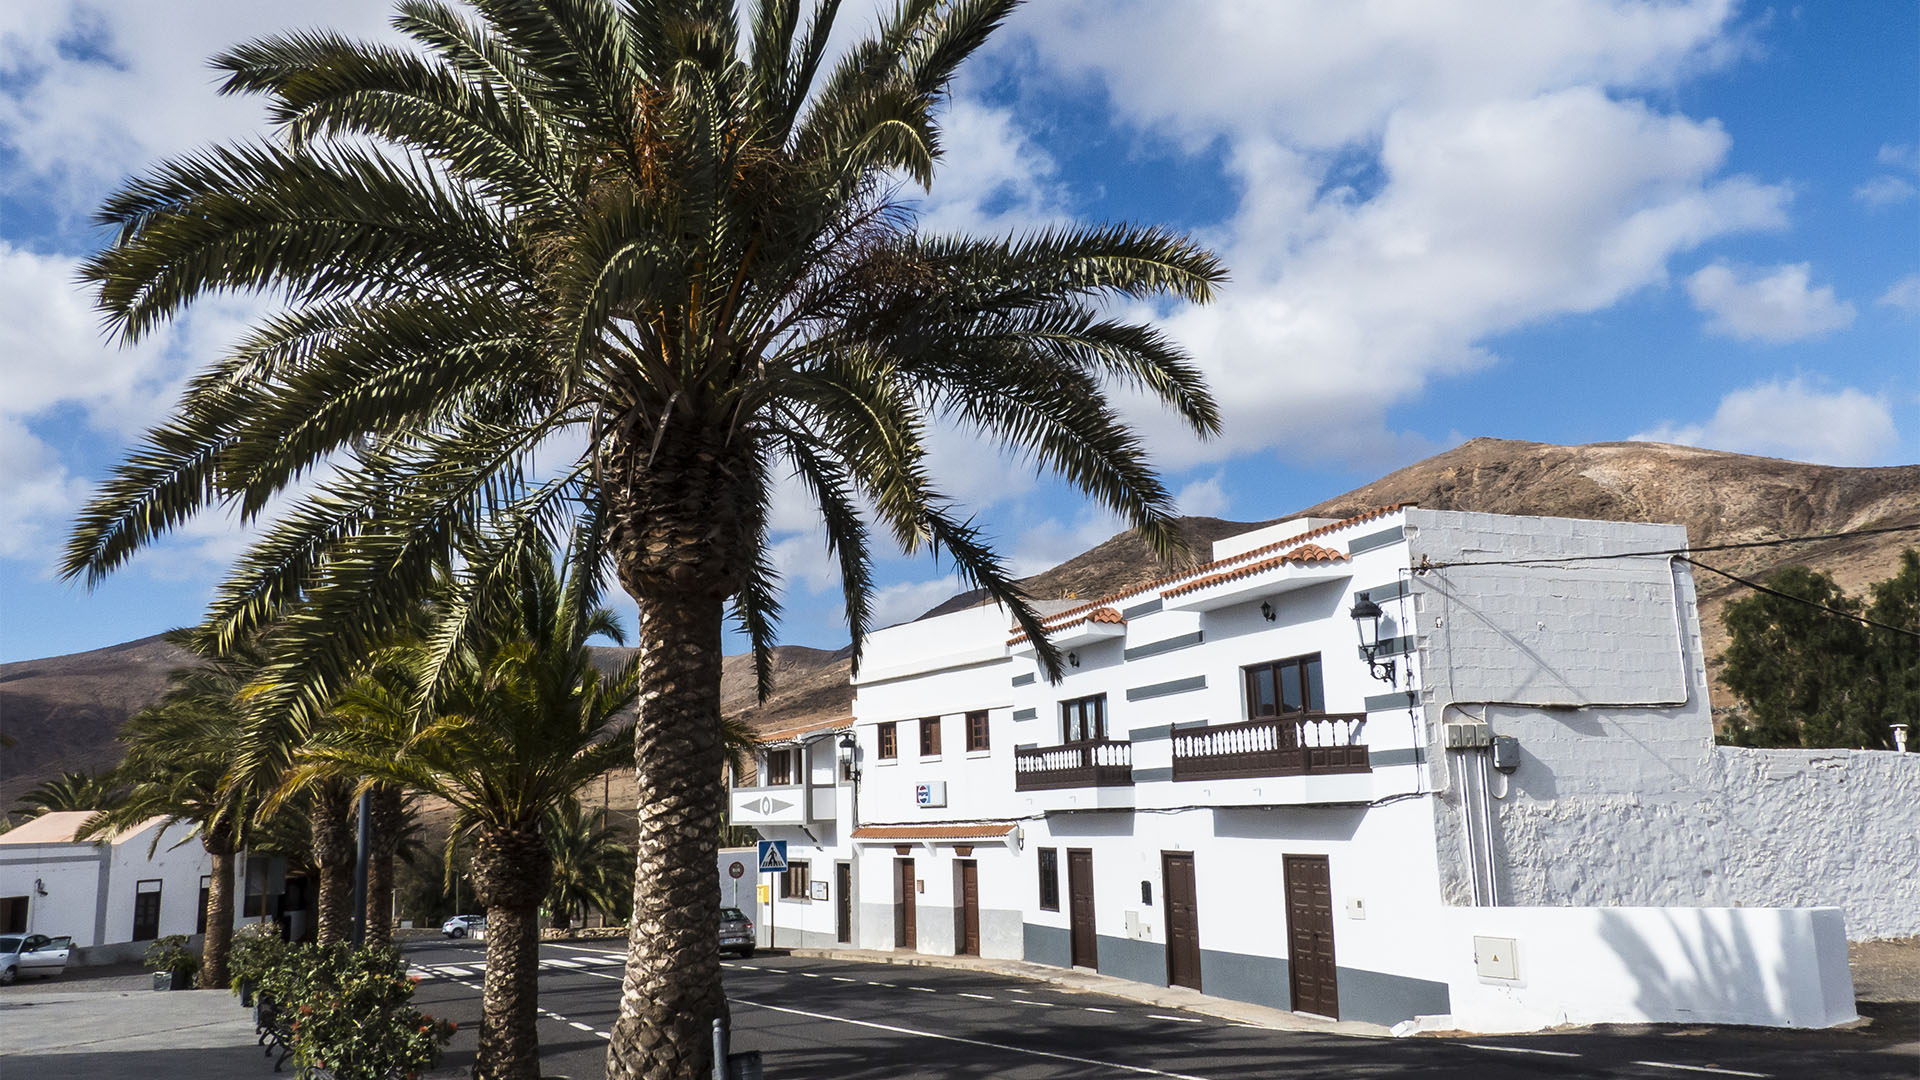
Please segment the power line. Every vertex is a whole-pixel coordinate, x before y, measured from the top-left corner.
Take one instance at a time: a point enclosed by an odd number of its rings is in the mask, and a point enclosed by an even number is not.
[[[1511,565],[1523,565],[1595,561],[1656,556],[1687,556],[1707,552],[1761,548],[1903,532],[1920,531],[1920,522],[1906,524],[1758,541],[1738,542],[1703,546],[1639,551],[1515,559],[1465,560],[1446,562],[1425,562],[1413,569],[1417,572],[1453,567]]]
[[[1920,632],[1891,625],[1851,612],[1825,605],[1809,599],[1778,590],[1684,556],[1678,556],[1678,560],[1719,575],[1756,591],[1812,607],[1823,612],[1851,619],[1869,626],[1884,629],[1920,640]]]

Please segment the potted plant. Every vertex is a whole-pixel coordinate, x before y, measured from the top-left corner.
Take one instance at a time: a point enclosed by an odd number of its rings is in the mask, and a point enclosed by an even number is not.
[[[155,990],[183,990],[193,988],[201,960],[191,946],[190,939],[184,935],[169,935],[155,940],[145,954],[145,966],[154,973],[153,986]]]

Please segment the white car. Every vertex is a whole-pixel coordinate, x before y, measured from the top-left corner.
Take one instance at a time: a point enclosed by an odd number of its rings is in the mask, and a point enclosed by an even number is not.
[[[11,984],[18,978],[31,976],[48,977],[61,974],[67,962],[71,946],[71,936],[49,937],[45,935],[33,934],[29,935],[0,935],[0,985]]]
[[[472,933],[484,931],[486,923],[485,915],[454,915],[444,922],[441,930],[446,937],[457,939],[466,937]]]

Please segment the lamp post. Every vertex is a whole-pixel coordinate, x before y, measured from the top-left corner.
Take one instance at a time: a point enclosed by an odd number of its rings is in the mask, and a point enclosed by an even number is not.
[[[1397,686],[1396,661],[1389,659],[1381,660],[1378,655],[1380,649],[1379,624],[1383,612],[1380,606],[1371,600],[1367,593],[1362,592],[1356,595],[1355,601],[1349,613],[1356,626],[1361,654],[1369,666],[1370,673],[1374,678]]]

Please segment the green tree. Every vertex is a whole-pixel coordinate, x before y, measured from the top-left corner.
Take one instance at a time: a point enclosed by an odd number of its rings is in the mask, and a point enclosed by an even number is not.
[[[633,855],[620,829],[606,822],[601,814],[585,812],[577,801],[552,808],[543,827],[553,862],[553,881],[545,903],[553,928],[570,929],[576,912],[583,916],[588,908],[597,908],[619,922],[628,910],[633,886]]]
[[[304,31],[242,45],[216,59],[227,93],[263,94],[280,135],[266,143],[220,146],[160,165],[105,201],[97,219],[118,232],[84,269],[111,328],[136,341],[210,292],[267,290],[288,308],[194,377],[172,419],[150,432],[79,517],[64,572],[96,582],[168,529],[216,504],[253,519],[301,475],[328,470],[242,559],[216,597],[209,618],[228,638],[282,616],[288,626],[257,709],[318,713],[395,620],[419,605],[455,543],[494,519],[557,536],[570,516],[584,525],[570,556],[582,578],[609,566],[640,609],[643,703],[634,748],[640,807],[631,953],[608,1065],[614,1078],[707,1073],[710,1023],[726,1011],[711,926],[720,898],[712,867],[724,813],[720,695],[723,626],[730,610],[752,640],[766,693],[780,586],[767,547],[773,485],[792,476],[818,506],[845,584],[845,614],[856,648],[869,625],[872,525],[905,551],[946,554],[960,575],[1009,607],[1053,676],[1061,664],[1022,592],[979,528],[941,492],[928,468],[928,429],[943,423],[976,433],[1074,485],[1129,522],[1160,556],[1181,555],[1172,498],[1108,396],[1115,386],[1163,405],[1200,435],[1218,430],[1217,410],[1196,368],[1162,333],[1102,312],[1114,300],[1208,300],[1225,273],[1209,251],[1153,227],[1058,228],[1002,239],[919,235],[895,185],[931,185],[943,149],[938,115],[958,68],[1014,10],[1017,0],[904,0],[837,61],[827,56],[838,0],[474,0],[475,20],[434,0],[404,0],[395,22],[408,48]],[[465,645],[458,616],[436,643],[446,657]],[[274,740],[242,764],[271,769]],[[482,564],[466,577],[478,588],[501,570]]]
[[[1736,745],[1894,748],[1890,724],[1915,721],[1917,644],[1913,635],[1867,625],[1858,615],[1895,627],[1914,627],[1920,619],[1920,568],[1911,549],[1902,555],[1902,569],[1893,579],[1873,585],[1873,606],[1845,594],[1826,572],[1791,566],[1766,578],[1765,585],[1787,596],[1756,593],[1729,603],[1723,616],[1731,641],[1723,656],[1722,679],[1739,700],[1727,723],[1726,740]]]
[[[110,774],[96,775],[77,770],[62,772],[59,776],[41,783],[20,796],[17,801],[22,811],[32,818],[52,812],[101,810],[111,806],[124,794]]]
[[[624,634],[612,612],[561,582],[545,552],[536,549],[511,563],[512,573],[479,596],[479,608],[468,620],[469,646],[444,659],[427,648],[415,649],[412,687],[385,680],[360,680],[339,697],[336,710],[344,723],[316,734],[298,750],[290,788],[316,777],[360,778],[438,796],[457,812],[449,839],[472,834],[471,878],[487,916],[486,965],[476,1076],[481,1080],[538,1080],[538,910],[553,885],[553,855],[544,828],[557,808],[574,805],[574,792],[626,754],[633,722],[622,719],[639,692],[636,661],[607,676],[595,669],[586,641],[597,634],[622,642]],[[421,688],[431,680],[439,689],[429,698]]]

